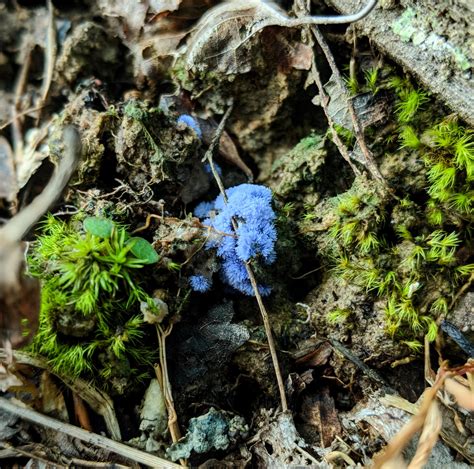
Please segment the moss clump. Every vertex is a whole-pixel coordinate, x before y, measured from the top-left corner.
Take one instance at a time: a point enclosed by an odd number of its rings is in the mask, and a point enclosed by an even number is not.
[[[140,313],[140,303],[145,302],[149,308],[154,308],[154,302],[140,284],[139,275],[140,269],[158,260],[158,256],[150,244],[142,238],[131,238],[124,228],[107,219],[95,217],[87,218],[83,223],[77,218],[68,223],[49,215],[43,226],[42,233],[33,244],[28,257],[30,272],[42,280],[42,295],[39,330],[31,346],[32,351],[47,358],[54,371],[73,377],[81,377],[96,380],[99,386],[120,393],[133,382],[146,376],[145,366],[150,365],[154,356],[154,351],[142,343],[146,332]]]
[[[377,138],[376,128],[367,137],[375,153],[384,156],[384,161],[389,162],[389,180],[396,197],[390,196],[362,177],[357,177],[349,190],[335,197],[324,200],[308,210],[300,224],[300,230],[311,243],[316,243],[323,260],[331,264],[336,274],[351,284],[364,288],[374,301],[382,300],[385,304],[385,326],[388,334],[416,351],[420,349],[422,336],[426,334],[433,341],[437,334],[436,318],[449,313],[449,306],[458,289],[474,269],[474,264],[465,264],[460,252],[469,252],[472,241],[470,226],[473,211],[474,134],[451,116],[432,119],[434,111],[440,110],[424,91],[416,88],[406,79],[387,76],[377,84],[375,74],[366,77],[367,86],[391,92],[394,98],[394,119],[397,124],[395,134],[383,138]],[[336,310],[327,317],[329,322],[350,321],[350,316]],[[422,162],[417,173],[407,169],[413,160]],[[395,159],[398,166],[392,171]]]

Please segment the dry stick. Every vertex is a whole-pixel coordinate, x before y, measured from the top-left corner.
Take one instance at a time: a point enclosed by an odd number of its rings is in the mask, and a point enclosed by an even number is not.
[[[53,467],[59,469],[67,469],[67,466],[60,465],[56,462],[53,462],[34,453],[29,451],[27,451],[21,448],[17,448],[11,444],[1,441],[0,443],[0,447],[10,450],[18,455],[30,458],[44,463],[46,467]]]
[[[58,374],[52,370],[46,360],[38,357],[34,357],[26,352],[14,350],[13,355],[15,362],[21,364],[26,364],[38,368],[47,370],[50,373],[55,375],[69,387],[73,393],[79,395],[90,407],[93,411],[104,418],[105,424],[112,438],[117,440],[121,440],[121,434],[120,429],[115,412],[113,402],[109,396],[104,392],[98,390],[89,383],[79,378],[73,379],[64,375]],[[0,361],[4,360],[6,355],[6,350],[0,347]]]
[[[152,467],[165,468],[181,468],[181,466],[166,460],[116,441],[112,440],[101,435],[96,434],[66,423],[58,421],[26,407],[22,407],[11,402],[11,401],[0,396],[0,409],[7,412],[18,416],[37,425],[51,429],[57,432],[82,441],[88,444],[96,446],[139,463]]]
[[[54,12],[54,8],[51,0],[47,0],[48,16],[48,23],[44,63],[43,79],[40,94],[40,109],[35,123],[38,125],[41,115],[41,111],[46,102],[49,92],[53,76],[56,59],[57,50],[56,33]]]
[[[278,385],[282,410],[284,412],[288,411],[288,406],[286,397],[284,384],[280,368],[279,363],[268,314],[265,307],[256,282],[254,275],[248,260],[245,267],[251,283],[259,308],[263,321],[268,343],[274,369]],[[213,160],[213,153],[219,142],[227,120],[232,110],[233,104],[227,110],[217,128],[211,143],[202,161],[208,161],[212,172],[223,198],[226,205],[228,201],[224,186],[220,177],[215,168]],[[231,219],[234,232],[238,233],[238,225],[235,219]]]
[[[167,366],[166,345],[166,338],[170,335],[173,328],[173,323],[165,330],[157,323],[156,327],[159,345],[159,356],[160,364],[156,364],[154,367],[158,381],[162,390],[168,415],[168,426],[173,444],[179,441],[181,437],[177,415],[174,405],[174,400],[172,395]],[[187,467],[187,461],[181,457],[180,462],[181,466]]]
[[[321,100],[321,105],[326,116],[332,135],[334,142],[338,148],[340,153],[353,170],[357,177],[361,174],[358,168],[354,164],[351,159],[347,148],[341,140],[334,126],[334,122],[329,112],[328,107],[329,98],[324,89],[319,72],[317,68],[315,60],[313,55],[312,61],[311,72],[314,82],[316,83]]]
[[[322,35],[317,26],[311,26],[311,30],[316,40],[323,51],[336,80],[338,84],[348,97],[347,104],[352,121],[355,135],[366,161],[367,167],[373,177],[385,186],[387,185],[374,160],[373,156],[364,139],[363,131],[353,105],[352,99],[348,96],[344,82],[342,77],[335,62],[334,57],[331,52],[329,46]]]

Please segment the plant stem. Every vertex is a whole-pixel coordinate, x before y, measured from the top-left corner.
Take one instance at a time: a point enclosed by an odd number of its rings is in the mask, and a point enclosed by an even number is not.
[[[258,289],[254,274],[248,262],[245,265],[259,308],[263,321],[268,343],[272,361],[278,385],[282,410],[284,412],[288,411],[288,406],[285,393],[284,382],[282,377],[279,363],[274,340],[269,319],[269,317]],[[227,204],[228,200],[223,183],[215,168],[213,160],[213,154],[222,134],[227,120],[232,110],[233,104],[227,110],[217,128],[210,145],[203,159],[209,163],[213,175],[225,202]],[[232,218],[233,231],[237,234],[238,230],[238,225],[236,220]]]

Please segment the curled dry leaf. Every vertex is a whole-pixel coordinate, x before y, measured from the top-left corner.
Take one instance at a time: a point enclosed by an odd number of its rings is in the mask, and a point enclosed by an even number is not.
[[[299,18],[290,18],[285,11],[274,2],[258,0],[230,0],[215,7],[203,16],[189,42],[186,52],[186,65],[188,69],[204,70],[211,68],[215,71],[225,73],[244,73],[249,70],[249,58],[241,48],[244,44],[257,33],[268,26],[293,27],[309,24],[333,24],[357,21],[368,14],[376,4],[376,0],[369,0],[363,8],[355,14],[344,16],[310,16]]]
[[[225,2],[208,11],[201,19],[187,46],[186,53],[186,65],[187,69],[205,70],[209,68],[222,73],[245,73],[249,71],[251,59],[242,47],[250,38],[267,26],[281,25],[285,12],[272,3],[256,0],[244,1],[238,0]]]
[[[98,0],[98,6],[104,16],[120,19],[123,24],[123,32],[125,37],[138,36],[145,25],[148,13],[155,15],[160,14],[164,12],[177,10],[182,0],[144,0],[140,1],[118,0]]]

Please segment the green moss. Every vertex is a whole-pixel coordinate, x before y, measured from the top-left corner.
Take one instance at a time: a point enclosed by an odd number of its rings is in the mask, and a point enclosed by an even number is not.
[[[144,373],[143,367],[149,366],[154,355],[153,350],[143,345],[145,326],[140,316],[140,302],[145,302],[152,308],[154,303],[142,287],[138,271],[151,262],[148,250],[153,249],[144,238],[131,238],[123,227],[118,226],[109,219],[87,218],[83,223],[77,218],[67,223],[49,215],[43,225],[42,233],[32,245],[28,258],[30,272],[42,280],[42,294],[39,329],[31,346],[32,351],[47,358],[54,371],[71,376],[97,380],[106,375],[111,379],[96,382],[99,386],[120,391],[115,384],[125,380],[133,382]],[[137,251],[137,240],[147,245],[147,252],[143,256],[143,248]],[[111,360],[104,360],[106,356]]]
[[[433,116],[433,108],[437,109],[424,91],[415,87],[405,78],[390,76],[378,81],[377,86],[393,92],[395,101],[394,118],[398,126],[394,138],[384,139],[384,147],[376,149],[382,155],[391,151],[399,152],[400,167],[413,156],[425,163],[425,173],[415,179],[406,178],[403,186],[397,186],[398,180],[394,177],[394,190],[401,196],[396,201],[382,194],[363,177],[357,177],[349,190],[320,204],[323,214],[313,210],[314,217],[304,217],[302,232],[311,234],[316,241],[320,256],[332,263],[335,273],[349,283],[362,287],[375,299],[385,301],[385,322],[387,334],[410,347],[414,351],[418,351],[424,335],[434,341],[437,333],[436,318],[449,313],[448,306],[471,270],[468,266],[462,266],[457,254],[460,248],[472,244],[470,225],[472,221],[474,158],[474,134],[451,116],[445,118]],[[327,320],[335,322],[342,320],[343,312],[335,310]],[[366,82],[375,86],[375,72],[366,76]],[[317,228],[311,229],[312,223],[317,223]]]

